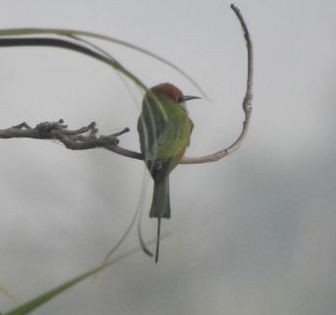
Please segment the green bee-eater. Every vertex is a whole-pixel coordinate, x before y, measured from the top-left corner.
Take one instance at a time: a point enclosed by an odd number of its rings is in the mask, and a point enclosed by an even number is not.
[[[158,219],[157,240],[155,262],[158,262],[161,217],[169,219],[171,215],[169,193],[169,174],[178,164],[190,142],[190,136],[193,128],[193,124],[188,115],[184,101],[200,98],[195,96],[184,96],[178,88],[169,83],[162,83],[151,88],[144,97],[142,105],[142,110],[138,122],[138,128],[141,150],[144,156],[144,160],[149,171],[154,181],[154,191],[149,216]]]

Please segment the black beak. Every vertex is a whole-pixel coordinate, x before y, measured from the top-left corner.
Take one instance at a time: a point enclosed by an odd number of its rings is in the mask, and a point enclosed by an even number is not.
[[[201,97],[194,96],[190,96],[186,95],[184,96],[183,96],[177,101],[180,103],[195,99],[201,99]]]

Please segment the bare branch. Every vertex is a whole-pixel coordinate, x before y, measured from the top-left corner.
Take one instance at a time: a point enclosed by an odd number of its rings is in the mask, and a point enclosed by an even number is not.
[[[245,116],[242,127],[242,131],[238,137],[230,146],[212,154],[199,157],[185,157],[179,162],[182,164],[192,164],[205,163],[217,161],[238,150],[247,133],[250,121],[252,110],[252,96],[253,74],[253,48],[252,43],[248,29],[243,17],[240,12],[240,11],[235,5],[231,4],[231,8],[236,15],[240,23],[243,30],[246,43],[247,47],[248,66],[247,77],[247,84],[246,91],[242,106],[244,111]]]
[[[118,137],[123,134],[129,132],[129,128],[125,128],[122,130],[113,134],[105,136],[101,135],[97,137],[98,131],[94,122],[93,122],[86,126],[76,130],[71,130],[67,128],[62,119],[57,122],[43,122],[38,124],[33,128],[24,122],[18,125],[5,129],[0,129],[0,138],[6,139],[13,138],[51,139],[60,141],[62,143],[69,149],[74,150],[84,150],[98,148],[103,148],[128,157],[138,159],[143,159],[142,154],[122,148],[118,146],[119,141]]]

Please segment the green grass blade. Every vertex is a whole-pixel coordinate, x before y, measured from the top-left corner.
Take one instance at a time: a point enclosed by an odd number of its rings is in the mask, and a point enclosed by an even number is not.
[[[150,51],[138,46],[128,42],[115,38],[109,36],[96,33],[92,32],[67,29],[41,28],[15,28],[11,29],[0,29],[0,36],[17,36],[26,35],[47,34],[51,34],[70,37],[73,36],[83,36],[97,39],[110,42],[116,44],[135,50],[151,57],[167,65],[179,73],[187,79],[201,94],[204,98],[208,99],[207,95],[197,82],[190,77],[187,73],[177,66],[171,62]]]
[[[100,272],[119,261],[124,259],[130,256],[141,250],[141,247],[136,248],[132,249],[117,257],[104,264],[100,264],[97,266],[89,270],[56,287],[25,303],[8,312],[7,312],[2,315],[23,315],[28,314],[41,306],[57,296],[75,285],[91,276],[96,274]],[[154,241],[148,242],[153,243]]]
[[[128,78],[134,83],[145,91],[148,90],[144,83],[135,75],[124,67],[120,62],[111,56],[107,56],[101,53],[77,43],[69,41],[68,38],[65,40],[55,38],[47,37],[41,38],[43,37],[18,37],[14,38],[8,37],[0,38],[0,47],[6,47],[39,46],[56,47],[70,50],[78,52],[86,55],[96,59],[110,66],[116,70],[123,74]]]

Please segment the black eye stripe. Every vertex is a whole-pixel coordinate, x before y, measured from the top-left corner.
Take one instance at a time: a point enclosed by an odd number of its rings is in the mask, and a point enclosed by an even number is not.
[[[179,99],[178,97],[178,103],[180,103],[184,102],[184,98],[182,95]]]

